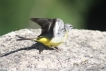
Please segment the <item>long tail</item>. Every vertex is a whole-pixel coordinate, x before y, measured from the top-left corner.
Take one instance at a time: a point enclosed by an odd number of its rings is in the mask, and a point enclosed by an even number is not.
[[[15,35],[20,39],[17,39],[17,41],[26,40],[31,40],[35,41],[35,38],[30,38],[22,37],[18,35]]]

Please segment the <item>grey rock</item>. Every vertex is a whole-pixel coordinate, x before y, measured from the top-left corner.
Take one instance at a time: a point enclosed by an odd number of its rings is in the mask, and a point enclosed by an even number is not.
[[[25,37],[35,37],[35,38],[39,35],[41,30],[39,29],[22,29],[18,31],[14,31],[4,35],[0,37],[0,70],[15,71],[106,71],[106,32],[97,31],[87,30],[80,30],[74,29],[70,31],[67,39],[66,42],[57,47],[61,50],[60,51],[52,50],[44,47],[42,44],[34,42],[34,41],[27,40],[21,41],[17,41],[18,37],[16,35],[22,36]],[[41,52],[41,54],[38,53]]]

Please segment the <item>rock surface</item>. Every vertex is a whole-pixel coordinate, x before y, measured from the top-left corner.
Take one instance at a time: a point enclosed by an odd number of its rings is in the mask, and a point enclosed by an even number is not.
[[[0,71],[6,71],[4,70],[11,71],[106,71],[106,32],[95,31],[89,30],[80,30],[74,29],[69,32],[69,35],[66,41],[66,42],[57,47],[62,50],[57,52],[57,51],[45,48],[44,47],[42,44],[34,42],[34,41],[27,40],[21,41],[17,41],[18,37],[15,35],[17,35],[25,37],[37,37],[40,33],[40,29],[22,29],[18,31],[14,31],[0,37]],[[41,52],[41,54],[38,53]]]

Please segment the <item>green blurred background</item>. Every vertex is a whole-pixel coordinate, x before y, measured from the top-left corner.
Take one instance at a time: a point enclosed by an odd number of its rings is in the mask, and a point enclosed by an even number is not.
[[[33,22],[32,23],[29,19],[33,17],[53,18],[61,18],[65,23],[69,23],[76,27],[78,29],[86,29],[97,30],[101,30],[105,31],[106,29],[104,25],[106,22],[104,21],[106,18],[104,19],[105,16],[104,15],[106,12],[104,12],[105,10],[104,4],[106,6],[104,3],[104,0],[0,0],[0,36],[12,31],[13,31],[26,28],[34,28],[34,29],[38,27],[38,25]],[[105,29],[95,28],[95,24],[96,25],[100,27],[100,23],[101,25],[102,23],[101,28],[105,28]],[[101,9],[102,7],[103,9]],[[99,14],[99,18],[98,16]]]

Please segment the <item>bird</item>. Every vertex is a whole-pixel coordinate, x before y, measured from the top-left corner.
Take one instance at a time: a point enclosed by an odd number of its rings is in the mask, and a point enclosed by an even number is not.
[[[41,34],[39,35],[35,38],[28,38],[17,35],[20,39],[17,40],[32,40],[36,42],[39,42],[50,48],[54,49],[58,49],[57,46],[63,43],[63,41],[64,43],[67,37],[69,32],[73,27],[71,24],[65,24],[62,19],[58,18],[52,18],[54,19],[46,18],[31,18],[30,20],[38,24],[41,28]]]

